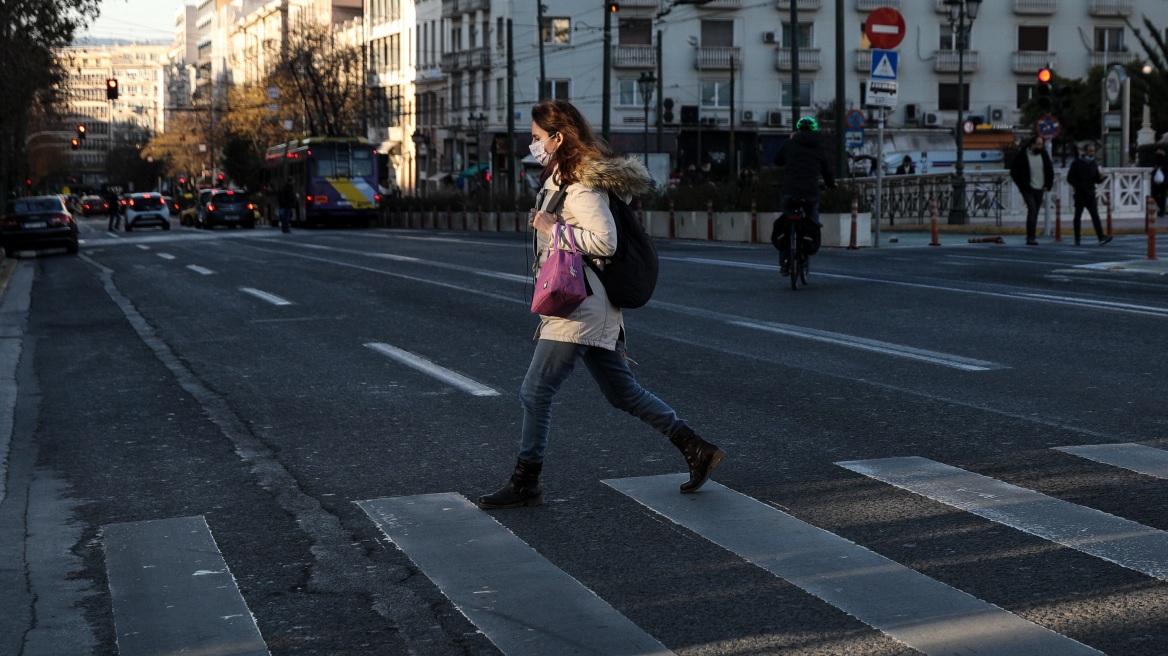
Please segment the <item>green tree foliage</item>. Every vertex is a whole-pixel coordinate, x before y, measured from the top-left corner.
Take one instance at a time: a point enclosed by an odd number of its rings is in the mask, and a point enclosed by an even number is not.
[[[0,61],[4,61],[5,75],[4,93],[0,94],[0,191],[6,196],[26,168],[24,143],[36,106],[50,116],[62,105],[61,98],[65,72],[53,53],[55,49],[70,44],[76,32],[98,16],[100,0],[0,0]]]

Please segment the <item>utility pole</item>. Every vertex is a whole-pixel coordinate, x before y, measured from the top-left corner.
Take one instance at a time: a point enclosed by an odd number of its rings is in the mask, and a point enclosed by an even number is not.
[[[611,84],[611,13],[609,3],[605,3],[604,8],[603,59],[602,110],[602,136],[605,141],[609,141],[610,132]]]
[[[730,80],[729,84],[730,100],[729,135],[729,170],[731,177],[736,177],[738,169],[736,157],[735,134],[735,61],[735,53],[731,50],[730,57]]]
[[[662,118],[663,114],[663,73],[662,50],[662,31],[658,29],[657,34],[656,51],[657,103],[656,126],[656,152],[662,152],[663,130]]]
[[[799,60],[799,32],[797,0],[791,0],[790,4],[791,62],[792,72],[791,77],[792,91],[791,89],[792,115],[791,124],[793,132],[799,119],[800,109],[799,87],[800,83]]]
[[[544,42],[545,41],[543,32],[544,26],[543,14],[544,6],[541,0],[537,0],[537,31],[539,54],[539,66],[540,70],[539,83],[538,100],[541,101],[546,98],[546,76],[545,65]]]
[[[841,179],[845,177],[847,171],[846,150],[844,141],[845,127],[845,90],[844,11],[844,0],[835,0],[835,72],[836,76],[835,93],[835,109],[837,172],[837,178]]]
[[[514,111],[515,93],[514,85],[515,73],[515,66],[513,44],[513,32],[512,19],[508,18],[506,23],[507,53],[507,154],[507,180],[508,198],[514,202],[516,187],[516,169],[517,165],[516,152],[516,131]]]

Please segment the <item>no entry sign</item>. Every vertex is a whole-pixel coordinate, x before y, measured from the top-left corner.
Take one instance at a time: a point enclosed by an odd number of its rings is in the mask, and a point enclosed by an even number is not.
[[[876,48],[888,50],[896,48],[905,36],[906,28],[904,19],[900,12],[890,7],[881,7],[872,11],[864,25],[864,32],[872,46]]]

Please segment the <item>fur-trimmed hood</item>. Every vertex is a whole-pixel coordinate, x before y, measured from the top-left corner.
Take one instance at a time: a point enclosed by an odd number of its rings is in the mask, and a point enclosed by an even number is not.
[[[579,183],[584,186],[599,190],[615,192],[620,197],[627,198],[643,193],[651,189],[654,183],[645,166],[639,159],[623,156],[616,156],[605,159],[584,161],[581,165],[578,174]]]

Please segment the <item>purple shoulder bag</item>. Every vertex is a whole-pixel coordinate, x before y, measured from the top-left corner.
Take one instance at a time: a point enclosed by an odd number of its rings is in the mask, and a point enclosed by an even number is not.
[[[550,251],[537,277],[531,308],[532,312],[541,315],[565,318],[572,314],[587,298],[587,290],[584,278],[584,269],[581,255],[576,246],[572,229],[567,230],[570,249],[560,247],[564,228],[563,223],[556,223]]]

